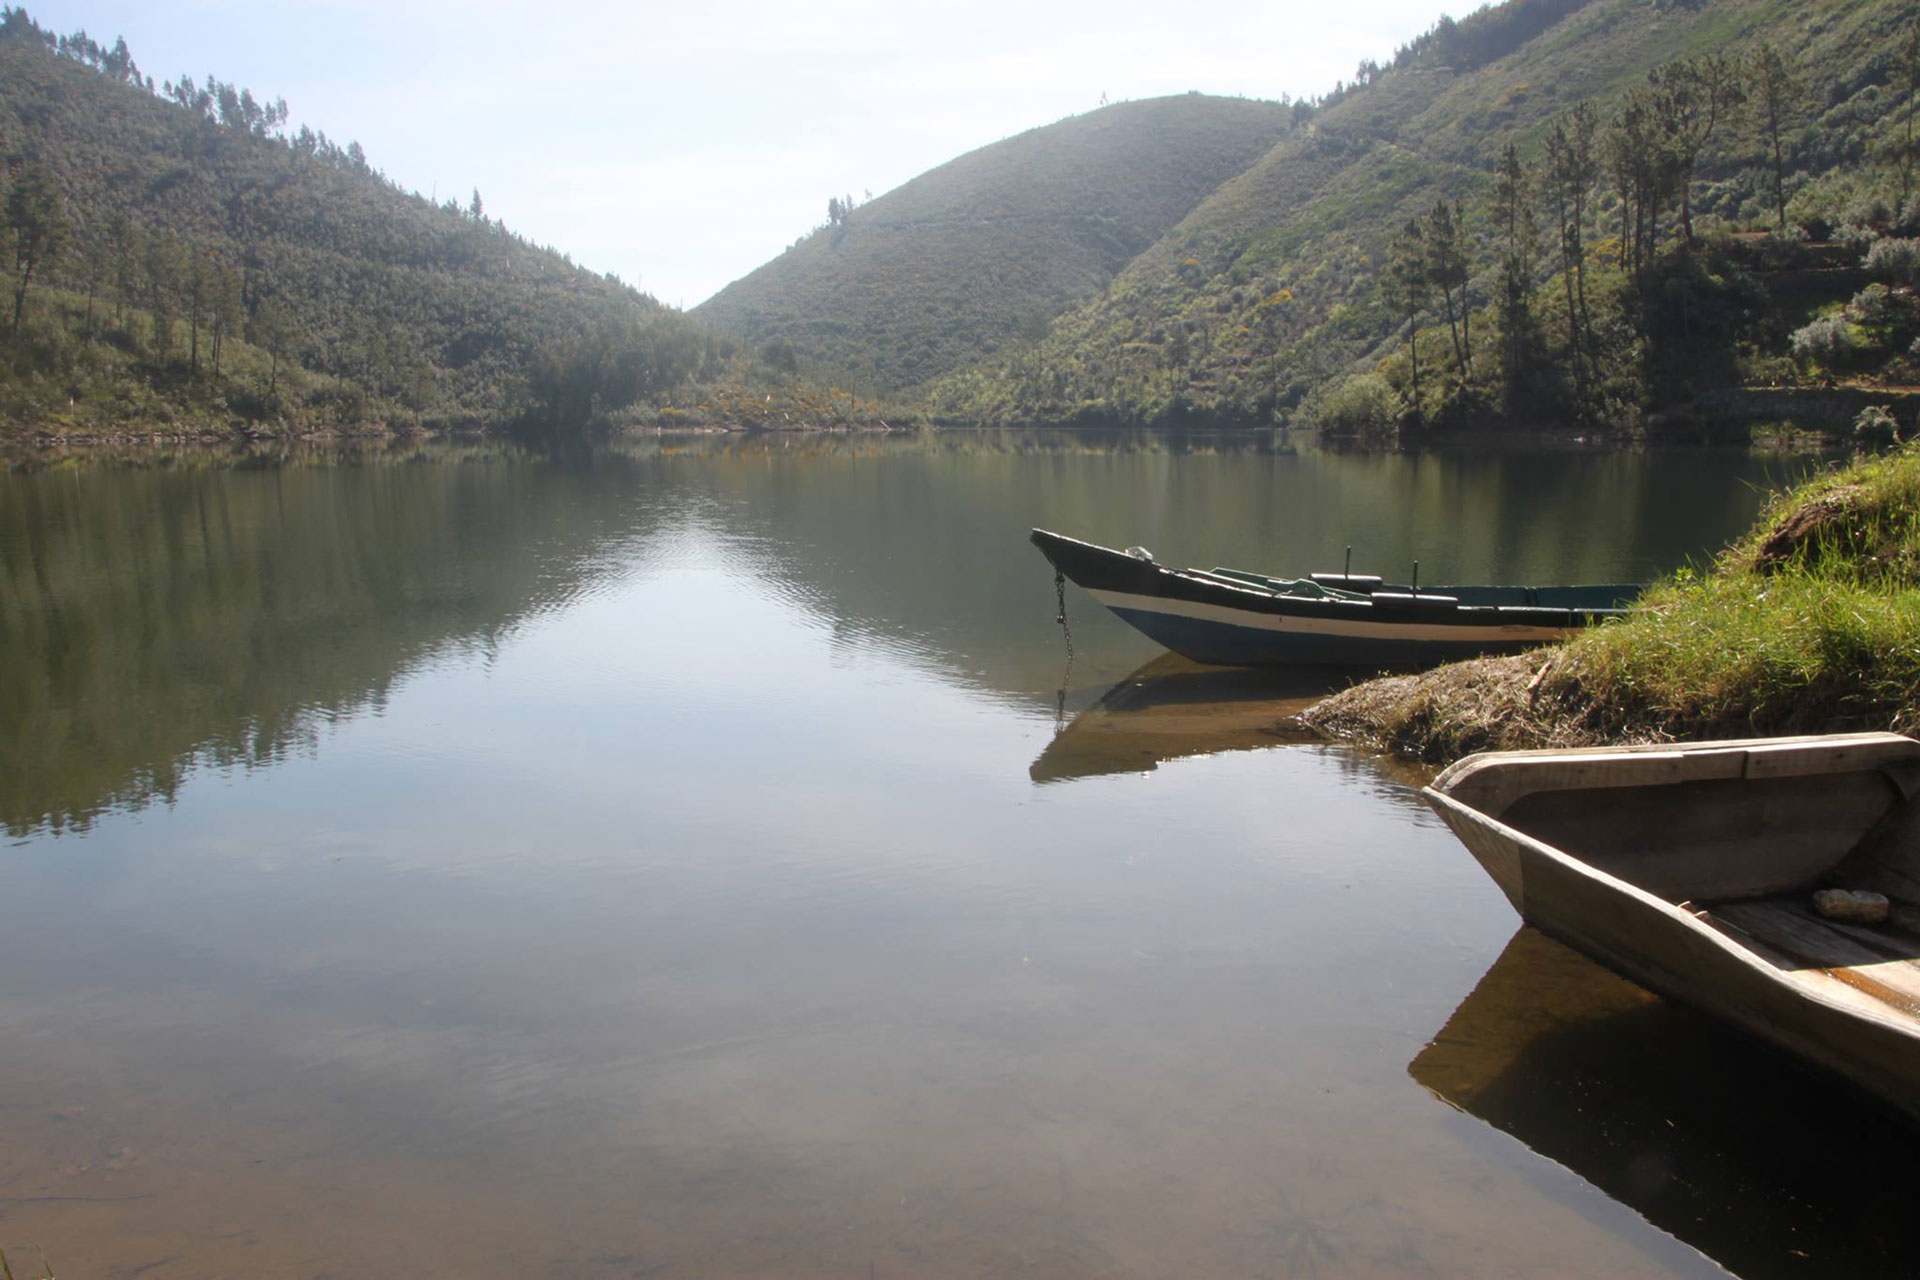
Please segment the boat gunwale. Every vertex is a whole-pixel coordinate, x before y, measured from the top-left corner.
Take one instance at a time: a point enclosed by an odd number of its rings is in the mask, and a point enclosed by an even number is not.
[[[1216,607],[1239,608],[1232,596],[1244,597],[1249,603],[1246,612],[1308,617],[1348,614],[1386,616],[1402,608],[1420,609],[1420,602],[1431,598],[1434,603],[1417,621],[1430,625],[1455,625],[1464,628],[1494,625],[1533,625],[1568,630],[1627,615],[1631,606],[1461,603],[1457,592],[1503,588],[1498,584],[1441,584],[1422,590],[1383,584],[1364,594],[1296,596],[1260,588],[1190,566],[1174,566],[1132,556],[1127,552],[1034,527],[1029,537],[1058,571],[1084,590],[1097,590],[1058,564],[1048,546],[1048,541],[1064,543],[1136,573],[1149,569],[1157,579],[1191,585],[1192,590],[1167,592],[1165,598],[1199,604],[1215,603],[1200,593],[1225,592],[1229,599]],[[1565,589],[1619,592],[1639,588],[1633,584],[1575,584]],[[1332,582],[1320,582],[1312,577],[1287,580],[1258,575],[1272,581],[1310,582],[1338,591]],[[1375,594],[1387,596],[1389,600],[1375,601]]]
[[[1613,745],[1581,748],[1536,748],[1473,753],[1448,764],[1422,791],[1449,796],[1472,811],[1496,819],[1522,797],[1548,790],[1605,790],[1633,786],[1667,785],[1718,778],[1765,779],[1879,769],[1909,802],[1920,795],[1920,741],[1884,730],[1835,734],[1812,734],[1765,738]],[[1547,766],[1558,764],[1573,766],[1608,759],[1624,765],[1613,777],[1590,779],[1577,788],[1550,773]],[[1684,776],[1658,776],[1658,766],[1695,766]],[[1514,785],[1532,771],[1540,779],[1537,786]],[[1817,767],[1798,769],[1783,766],[1802,760]],[[1709,766],[1738,763],[1737,773]],[[1498,798],[1498,812],[1482,807]],[[1758,775],[1752,770],[1756,761],[1764,767]],[[1912,767],[1895,771],[1888,768],[1904,764]]]
[[[1652,909],[1655,917],[1697,938],[1704,939],[1733,962],[1801,998],[1811,1000],[1838,1015],[1854,1020],[1871,1021],[1908,1038],[1920,1038],[1920,1017],[1896,1015],[1879,1001],[1844,1001],[1833,996],[1818,983],[1796,977],[1797,971],[1778,967],[1716,925],[1581,858],[1526,833],[1439,789],[1444,773],[1421,792],[1422,798],[1444,817],[1453,816],[1498,838],[1523,848],[1607,892]],[[1525,922],[1645,987],[1660,990],[1629,969],[1593,951],[1553,921],[1536,917],[1524,906],[1525,886],[1521,883],[1522,903],[1513,904]],[[1549,750],[1537,754],[1549,757],[1568,753]],[[1481,753],[1490,756],[1510,753]]]

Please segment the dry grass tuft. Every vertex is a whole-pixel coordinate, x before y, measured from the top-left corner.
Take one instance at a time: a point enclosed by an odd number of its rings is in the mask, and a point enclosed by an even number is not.
[[[1485,750],[1588,746],[1610,741],[1659,741],[1662,736],[1650,728],[1609,738],[1596,723],[1591,704],[1579,695],[1578,682],[1555,670],[1559,649],[1472,660],[1413,675],[1390,676],[1355,685],[1311,707],[1299,720],[1320,733],[1435,764]]]

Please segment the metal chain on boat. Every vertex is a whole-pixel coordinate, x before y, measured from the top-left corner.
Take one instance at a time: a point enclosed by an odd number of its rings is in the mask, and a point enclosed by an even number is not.
[[[1065,638],[1068,657],[1070,664],[1073,656],[1073,644],[1066,609],[1064,586],[1066,580],[1062,571],[1056,570],[1054,581],[1056,586],[1057,608],[1056,622],[1061,628]]]
[[[1056,699],[1056,734],[1065,726],[1065,703],[1074,657],[1074,648],[1066,610],[1064,573],[1056,568],[1055,579],[1057,606],[1056,622],[1062,630],[1066,645],[1067,661]]]

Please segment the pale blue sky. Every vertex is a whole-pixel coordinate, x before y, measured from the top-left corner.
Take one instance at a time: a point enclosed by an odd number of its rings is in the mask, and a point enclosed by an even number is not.
[[[824,221],[829,195],[884,191],[982,144],[1115,100],[1195,90],[1255,97],[1313,96],[1432,25],[1440,14],[1478,7],[1444,0],[1218,1],[1207,4],[931,0],[912,5],[856,0],[723,0],[709,4],[407,0],[64,0],[24,4],[36,20],[63,33],[82,26],[103,42],[123,34],[143,71],[159,80],[211,74],[290,104],[292,125],[308,124],[342,143],[358,139],[372,162],[405,187],[465,199],[477,186],[491,215],[597,271],[613,271],[671,304],[691,307]]]

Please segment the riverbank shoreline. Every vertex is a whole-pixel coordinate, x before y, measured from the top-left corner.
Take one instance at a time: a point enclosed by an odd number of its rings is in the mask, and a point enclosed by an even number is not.
[[[1394,442],[1372,441],[1325,433],[1315,428],[1227,423],[1144,426],[1097,423],[1012,424],[902,415],[835,421],[807,420],[772,423],[683,413],[578,437],[553,437],[518,432],[511,425],[435,427],[377,422],[348,427],[289,423],[270,426],[169,426],[163,430],[32,430],[0,434],[0,460],[149,448],[434,442],[513,441],[592,445],[637,438],[718,435],[912,434],[921,432],[1008,431],[1179,434],[1194,432],[1284,436],[1313,442],[1318,448],[1343,453],[1464,453],[1539,448],[1628,452],[1651,448],[1740,448],[1802,454],[1830,452],[1845,443],[1845,434],[1812,428],[1757,429],[1747,436],[1565,428],[1533,430],[1498,427],[1419,435]]]
[[[1514,656],[1475,659],[1412,675],[1387,675],[1352,686],[1301,713],[1300,724],[1337,740],[1433,763],[1480,751],[1653,743],[1694,739],[1920,728],[1920,444],[1826,472],[1772,500],[1750,532],[1734,542],[1705,574],[1685,570],[1649,588],[1631,614],[1546,648]]]
[[[160,432],[77,432],[69,434],[36,433],[26,437],[0,438],[0,467],[38,466],[66,459],[108,459],[143,453],[158,454],[180,449],[364,448],[543,443],[542,438],[521,436],[509,429],[388,427],[370,426],[359,428],[306,428],[284,431],[171,430]],[[691,438],[728,435],[913,433],[927,428],[913,425],[822,425],[779,429],[736,425],[717,425],[689,422],[670,425],[628,427],[607,435],[552,443],[592,447],[628,439]]]
[[[1306,709],[1296,719],[1301,726],[1330,739],[1404,759],[1439,765],[1481,751],[1648,744],[1665,740],[1653,727],[1607,735],[1568,715],[1539,705],[1538,692],[1558,649],[1469,660],[1418,673],[1381,676],[1349,686]]]

